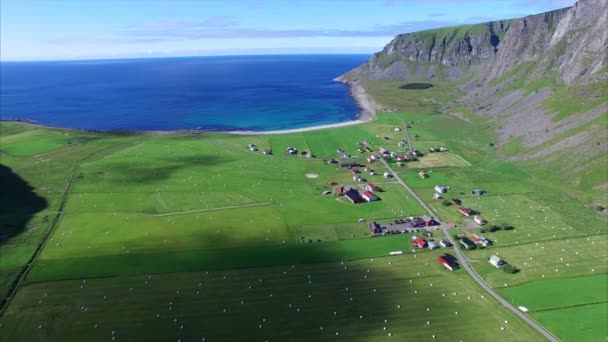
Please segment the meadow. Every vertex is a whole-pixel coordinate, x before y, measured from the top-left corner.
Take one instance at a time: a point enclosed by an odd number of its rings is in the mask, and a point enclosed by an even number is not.
[[[298,264],[269,267],[84,279],[36,283],[23,288],[2,320],[2,335],[10,340],[21,338],[28,340],[44,339],[49,341],[106,340],[110,339],[159,341],[168,340],[332,340],[363,341],[385,339],[428,341],[478,340],[531,341],[541,340],[533,331],[489,298],[461,270],[451,274],[435,261],[436,252],[402,257],[385,257],[317,264]]]
[[[0,212],[0,294],[0,298],[15,294],[0,316],[0,334],[12,340],[184,340],[240,340],[244,335],[254,340],[377,340],[391,337],[400,340],[474,340],[535,341],[541,337],[478,288],[463,270],[448,272],[435,259],[444,250],[411,252],[408,234],[370,238],[368,221],[389,222],[399,218],[426,213],[398,182],[381,176],[386,169],[380,162],[370,165],[378,174],[361,173],[367,181],[355,183],[349,170],[327,163],[328,158],[365,163],[371,152],[357,152],[359,141],[405,153],[408,147],[397,147],[405,132],[393,129],[408,124],[414,147],[424,152],[434,146],[446,146],[450,152],[433,153],[400,167],[392,160],[388,163],[441,220],[455,225],[452,235],[479,233],[493,224],[510,225],[514,229],[482,233],[495,243],[488,248],[465,252],[469,262],[484,279],[514,305],[529,304],[531,316],[563,340],[593,339],[606,333],[597,323],[580,324],[566,318],[571,313],[607,321],[605,277],[608,272],[606,221],[548,179],[540,177],[534,168],[501,160],[491,145],[492,132],[479,124],[437,114],[440,106],[451,98],[451,84],[436,84],[427,89],[401,89],[401,82],[370,82],[368,92],[379,102],[398,112],[382,113],[366,124],[315,131],[275,135],[239,135],[199,132],[176,132],[169,134],[113,132],[85,132],[39,127],[21,123],[0,122],[0,147],[3,176],[3,203],[19,198]],[[354,205],[335,194],[321,194],[342,184],[361,189],[368,180],[382,188],[379,201]],[[481,227],[432,197],[435,184],[451,186],[445,199],[458,198],[490,222]],[[520,270],[509,275],[486,262],[495,253]],[[289,146],[313,153],[314,158],[284,152]],[[341,158],[335,150],[341,148],[352,154],[350,159]],[[488,191],[483,197],[470,194],[472,187]],[[386,257],[391,251],[404,251],[404,256]],[[431,177],[423,179],[417,176],[422,169]],[[247,144],[256,144],[258,151],[250,151]],[[272,148],[271,156],[260,152]],[[580,289],[573,296],[569,288]]]

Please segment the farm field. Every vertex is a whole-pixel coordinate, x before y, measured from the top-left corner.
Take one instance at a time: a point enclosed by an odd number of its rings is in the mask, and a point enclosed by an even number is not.
[[[516,306],[523,302],[530,306],[530,315],[562,340],[576,340],[577,333],[592,341],[606,332],[595,322],[580,324],[566,317],[570,314],[605,318],[608,247],[606,220],[526,166],[498,159],[490,145],[492,134],[475,123],[435,114],[439,103],[449,97],[439,85],[422,97],[418,91],[396,92],[393,83],[376,82],[369,93],[391,106],[391,96],[399,96],[394,105],[400,112],[381,114],[369,123],[324,130],[276,135],[240,135],[209,133],[144,134],[119,132],[94,133],[45,128],[10,122],[0,122],[2,185],[15,200],[1,210],[0,243],[0,298],[5,298],[16,283],[19,289],[0,319],[0,334],[12,340],[134,340],[233,340],[245,334],[256,340],[380,340],[386,338],[429,341],[477,340],[532,341],[541,339],[536,332],[485,294],[462,269],[449,273],[436,260],[443,250],[410,252],[410,233],[371,238],[367,223],[372,220],[385,223],[404,217],[425,215],[423,208],[395,179],[381,176],[388,169],[380,162],[370,165],[377,174],[372,175],[359,168],[366,181],[356,182],[348,169],[327,163],[328,159],[363,163],[379,146],[404,154],[408,148],[396,146],[404,138],[403,125],[407,122],[414,147],[425,152],[432,146],[446,146],[450,152],[431,153],[401,167],[388,163],[441,220],[455,225],[450,234],[482,234],[494,242],[490,247],[465,252],[472,267],[493,287]],[[481,227],[461,215],[455,206],[432,200],[435,185],[449,185],[445,199],[458,198],[489,222]],[[375,193],[381,200],[353,205],[335,192],[339,184],[363,191],[368,181],[383,189]],[[512,275],[495,268],[486,260],[495,253],[520,271]],[[488,231],[491,225],[511,226],[510,230]],[[486,196],[471,195],[472,188],[486,189]],[[34,255],[34,262],[26,274],[19,273]],[[364,140],[373,152],[356,150]],[[400,250],[405,255],[387,258],[388,252]],[[352,157],[343,159],[336,150],[345,149]],[[298,148],[297,155],[286,154],[286,147]],[[47,232],[51,232],[45,244],[35,253]],[[430,177],[423,180],[417,174],[423,169]],[[578,288],[576,295],[569,295],[568,288]],[[249,151],[248,144],[255,144],[258,151]],[[271,156],[261,153],[272,148]]]
[[[126,277],[69,280],[31,284],[21,291],[2,320],[2,335],[10,340],[21,338],[28,340],[44,339],[49,341],[86,340],[107,340],[114,336],[119,340],[143,339],[149,341],[178,340],[240,340],[244,335],[254,340],[276,340],[291,339],[295,333],[299,339],[364,341],[382,339],[414,339],[418,341],[486,340],[523,341],[541,340],[534,332],[483,294],[461,270],[451,274],[435,261],[436,253],[423,253],[415,256],[371,258],[355,261],[185,273],[155,274]],[[72,324],[65,324],[64,317],[71,317]],[[480,324],[486,328],[481,331],[474,328]]]

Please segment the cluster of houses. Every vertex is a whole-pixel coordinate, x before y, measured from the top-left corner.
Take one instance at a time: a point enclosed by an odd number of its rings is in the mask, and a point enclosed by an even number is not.
[[[424,231],[428,237],[432,237],[432,233],[428,230],[432,227],[440,225],[434,218],[425,215],[420,217],[409,217],[405,219],[398,219],[393,222],[383,226],[374,221],[373,221],[368,224],[373,237],[374,236],[407,233],[415,233]],[[451,246],[449,242],[445,241],[443,247]]]
[[[481,246],[485,248],[490,246],[492,243],[492,241],[483,236],[476,234],[472,234],[470,238],[466,237],[462,237],[460,240],[460,244],[466,249],[469,250],[474,249],[478,246]]]
[[[375,162],[381,159],[385,159],[388,160],[393,159],[397,160],[398,165],[401,166],[406,162],[413,161],[417,160],[418,157],[424,155],[420,151],[416,150],[412,150],[402,154],[390,151],[382,147],[377,148],[378,154],[373,154],[367,158],[367,161],[371,163]]]
[[[379,199],[374,193],[366,189],[365,191],[361,192],[358,190],[351,187],[345,186],[341,186],[336,189],[339,195],[343,196],[353,204],[356,204],[364,202],[370,202],[375,201]]]
[[[429,152],[433,153],[434,152],[447,152],[448,150],[448,148],[444,147],[431,147],[430,149],[429,147]]]
[[[421,249],[429,248],[427,249],[432,250],[438,249],[441,245],[441,247],[446,248],[452,247],[451,243],[445,239],[441,239],[438,244],[433,241],[434,240],[427,241],[425,238],[417,236],[412,236],[410,240],[411,246]]]
[[[254,144],[248,144],[248,149],[253,152],[258,151],[258,147]],[[268,149],[264,149],[263,152],[264,155],[268,155],[272,154],[272,150]],[[296,153],[295,151],[294,153]]]
[[[339,148],[336,150],[339,155],[343,158],[347,159],[351,157],[351,155],[347,152],[340,148]]]
[[[438,200],[443,198],[442,195],[442,194],[447,193],[448,189],[449,191],[449,186],[441,185],[437,185],[434,187],[435,193],[433,196],[433,200]]]
[[[370,142],[366,140],[357,143],[357,151],[360,153],[368,152],[372,152],[373,151],[370,146],[369,148]]]
[[[458,210],[460,213],[467,217],[469,217],[473,216],[473,221],[479,225],[483,225],[487,223],[487,221],[480,216],[472,209],[464,207],[460,207]]]

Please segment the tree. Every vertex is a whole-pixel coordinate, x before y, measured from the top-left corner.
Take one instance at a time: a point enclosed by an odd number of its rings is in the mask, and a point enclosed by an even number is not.
[[[448,207],[446,206],[451,206],[452,204],[449,200],[445,199],[442,201],[442,205]]]
[[[510,264],[506,263],[503,267],[503,271],[509,274],[514,274],[520,271],[519,270],[514,266]]]

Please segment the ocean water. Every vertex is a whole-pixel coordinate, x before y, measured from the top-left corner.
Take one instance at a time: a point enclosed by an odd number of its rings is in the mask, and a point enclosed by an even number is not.
[[[331,80],[364,62],[370,57],[366,55],[293,55],[289,56],[232,56],[85,61],[35,62],[0,62],[0,119],[26,119],[48,125],[81,129],[111,130],[164,130],[198,128],[209,130],[246,130],[259,131],[298,128],[348,121],[357,117],[358,109],[346,86]]]

